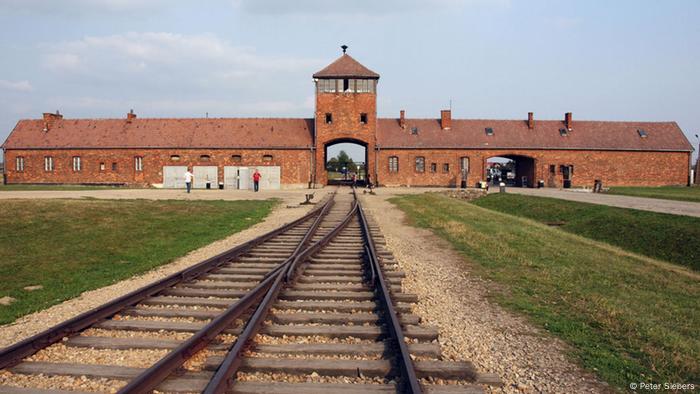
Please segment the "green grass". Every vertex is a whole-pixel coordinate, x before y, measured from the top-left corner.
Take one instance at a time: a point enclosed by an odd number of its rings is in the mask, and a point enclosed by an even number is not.
[[[5,185],[0,183],[0,192],[5,191],[75,191],[115,189],[125,189],[129,187],[123,186],[93,185],[63,185],[59,184],[55,185],[27,184],[11,184]]]
[[[492,194],[474,201],[476,205],[509,214],[525,217],[544,223],[558,223],[563,230],[617,246],[630,251],[685,266],[700,271],[700,218],[667,214],[556,199],[510,194]]]
[[[700,187],[666,186],[664,187],[611,187],[608,193],[612,194],[632,196],[663,199],[696,202],[700,202]]]
[[[9,323],[21,316],[47,307],[78,295],[84,291],[101,287],[169,262],[197,248],[244,229],[260,221],[270,212],[276,201],[200,201],[92,200],[5,200],[0,216],[0,297],[9,296],[18,299],[9,306],[0,306],[0,324]],[[43,285],[43,289],[30,292],[22,289],[31,285]]]
[[[680,274],[652,261],[604,244],[529,220],[496,212],[438,194],[423,194],[395,198],[390,200],[406,212],[411,224],[429,229],[452,244],[465,258],[465,268],[494,282],[491,295],[501,305],[527,315],[532,322],[568,342],[572,346],[571,357],[623,392],[630,382],[700,382],[700,284],[697,274],[687,270]]]

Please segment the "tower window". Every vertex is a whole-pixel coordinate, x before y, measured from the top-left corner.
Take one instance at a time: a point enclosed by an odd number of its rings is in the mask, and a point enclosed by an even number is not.
[[[363,124],[367,124],[367,114],[365,113],[361,113],[360,116],[360,123]]]
[[[330,113],[326,113],[325,116],[325,123],[328,124],[332,124],[333,120],[332,119],[332,114]]]
[[[390,156],[389,159],[388,163],[389,165],[389,172],[393,172],[394,173],[398,172],[399,169],[398,158],[397,156]]]
[[[347,92],[350,91],[350,80],[348,79],[343,79],[343,92]]]

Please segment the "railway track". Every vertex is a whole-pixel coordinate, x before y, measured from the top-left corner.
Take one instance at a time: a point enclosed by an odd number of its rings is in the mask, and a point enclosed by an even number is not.
[[[425,326],[410,309],[417,296],[402,292],[401,281],[403,276],[376,225],[364,212],[354,192],[342,187],[304,217],[265,235],[0,351],[0,393],[107,391],[126,393],[168,392],[245,393],[386,393],[390,392],[479,393],[487,385],[501,384],[495,375],[478,373],[470,363],[442,360],[437,329]]]

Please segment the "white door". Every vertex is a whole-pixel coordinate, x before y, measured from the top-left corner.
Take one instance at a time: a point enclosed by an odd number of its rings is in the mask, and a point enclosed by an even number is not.
[[[252,189],[252,173],[248,167],[238,167],[238,182],[239,180],[238,187],[239,189],[244,190]]]
[[[218,166],[194,166],[193,169],[194,180],[193,187],[196,188],[206,188],[207,183],[209,183],[212,189],[218,188]]]
[[[227,189],[238,189],[238,171],[239,167],[235,166],[224,166],[224,187]]]
[[[262,166],[258,168],[261,175],[260,184],[260,190],[276,190],[280,189],[280,166]]]
[[[187,170],[187,166],[163,166],[163,188],[185,188],[185,182],[184,175]]]

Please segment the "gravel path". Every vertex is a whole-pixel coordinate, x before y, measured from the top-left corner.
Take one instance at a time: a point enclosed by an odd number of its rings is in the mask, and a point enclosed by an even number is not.
[[[199,262],[222,252],[246,241],[270,231],[301,216],[310,210],[312,206],[301,206],[297,208],[287,208],[287,205],[297,205],[304,198],[297,193],[290,196],[284,196],[283,202],[276,207],[270,215],[261,222],[245,230],[191,252],[173,262],[139,276],[119,282],[110,286],[86,292],[77,297],[39,312],[24,316],[13,323],[0,327],[0,348],[4,347],[35,334],[68,319],[111,300]],[[316,193],[315,201],[319,201],[330,189]]]
[[[508,193],[546,197],[611,206],[680,215],[700,217],[700,203],[650,198],[585,192],[570,191],[548,188],[539,189],[521,188],[507,188]],[[490,193],[498,192],[498,187],[490,189]]]
[[[469,264],[446,242],[428,231],[403,224],[405,217],[403,212],[385,200],[401,190],[381,189],[376,196],[363,196],[363,204],[375,217],[387,242],[387,246],[394,254],[407,276],[402,284],[406,292],[418,294],[419,300],[414,311],[428,324],[438,327],[444,357],[448,359],[472,361],[479,371],[498,374],[504,381],[504,387],[491,389],[493,393],[598,393],[611,391],[605,385],[566,359],[567,345],[543,331],[533,327],[523,319],[487,301],[488,288],[494,285],[470,273]]]

